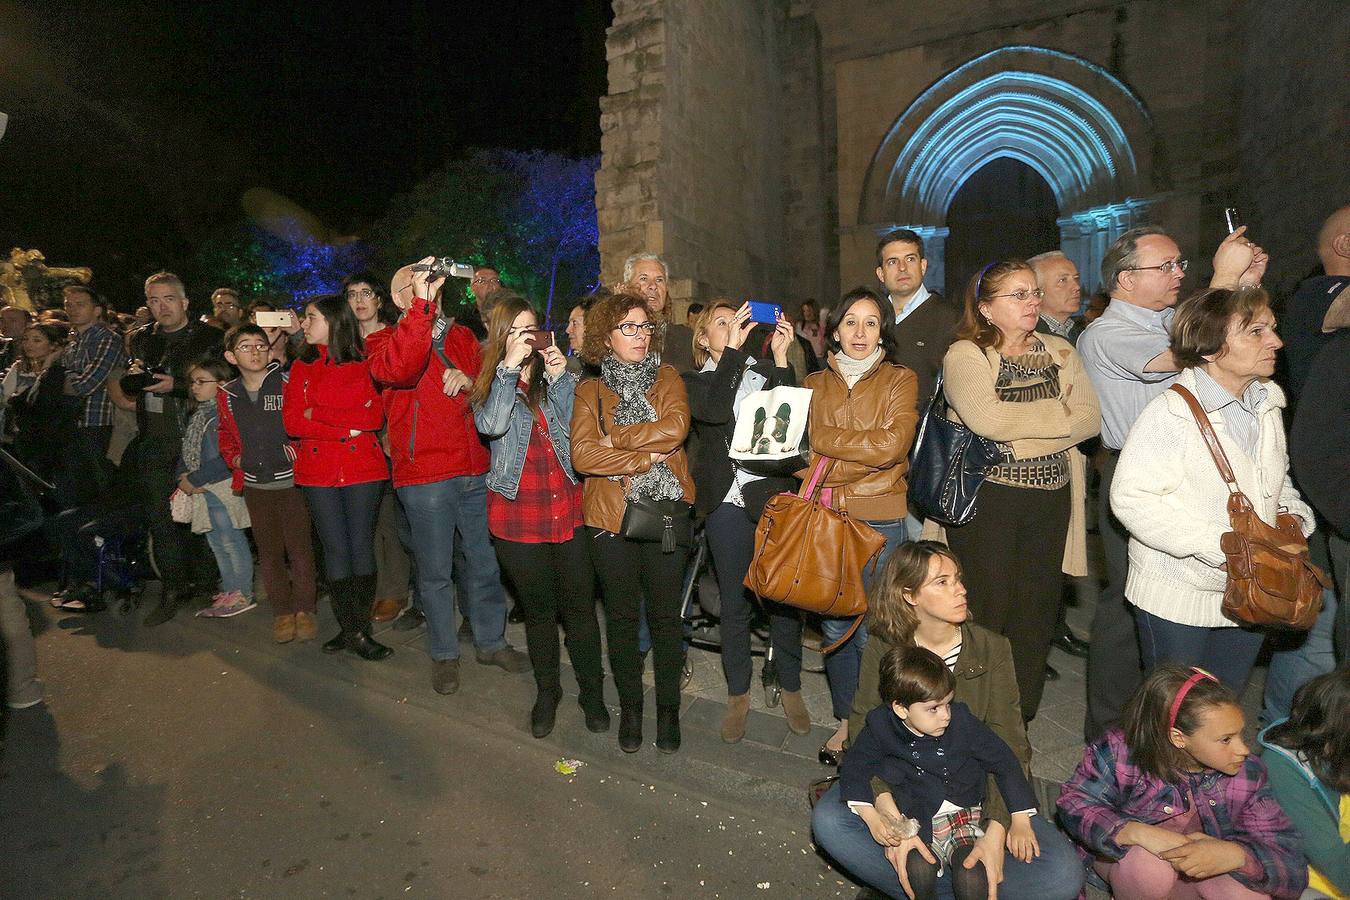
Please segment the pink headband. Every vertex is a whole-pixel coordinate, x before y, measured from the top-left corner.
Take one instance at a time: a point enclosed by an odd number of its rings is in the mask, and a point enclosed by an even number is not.
[[[1176,727],[1176,720],[1181,706],[1186,696],[1196,683],[1206,679],[1217,682],[1218,678],[1196,667],[1191,667],[1194,674],[1187,679],[1179,689],[1171,705],[1169,716],[1169,730]]]

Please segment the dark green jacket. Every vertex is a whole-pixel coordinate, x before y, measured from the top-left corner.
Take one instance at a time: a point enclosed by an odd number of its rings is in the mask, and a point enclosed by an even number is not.
[[[1307,764],[1299,760],[1295,753],[1266,739],[1266,732],[1285,721],[1280,719],[1258,735],[1260,743],[1265,750],[1261,757],[1266,766],[1270,788],[1281,807],[1300,832],[1305,854],[1311,867],[1343,892],[1350,893],[1350,846],[1340,834],[1340,795],[1320,780]]]
[[[1023,722],[1010,645],[1007,639],[975,624],[962,624],[962,648],[955,667],[956,684],[955,700],[968,706],[971,712],[1008,744],[1022,765],[1025,775],[1030,779],[1031,749]],[[873,633],[865,644],[858,683],[849,720],[849,735],[855,737],[862,730],[868,712],[881,704],[879,689],[879,672],[882,659],[891,645]],[[1008,826],[1010,821],[1008,811],[992,777],[988,781],[984,811],[986,816]]]

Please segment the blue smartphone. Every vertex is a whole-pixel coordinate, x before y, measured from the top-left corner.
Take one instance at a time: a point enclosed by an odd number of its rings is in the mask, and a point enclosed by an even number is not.
[[[778,316],[781,312],[781,305],[750,300],[748,301],[750,309],[750,321],[758,323],[763,323],[772,325],[776,324]]]

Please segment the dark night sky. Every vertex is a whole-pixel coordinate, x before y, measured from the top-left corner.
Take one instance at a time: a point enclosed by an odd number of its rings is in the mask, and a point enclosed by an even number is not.
[[[122,305],[133,299],[138,280],[159,267],[182,267],[202,238],[243,215],[238,199],[249,187],[268,187],[296,200],[340,232],[358,232],[425,173],[471,147],[496,146],[587,154],[599,152],[598,98],[605,90],[604,31],[611,17],[607,0],[507,0],[460,2],[393,0],[291,4],[226,0],[176,3],[0,0],[0,109],[11,117],[0,147],[0,253],[14,246],[43,249],[52,265],[91,265],[105,292]]]

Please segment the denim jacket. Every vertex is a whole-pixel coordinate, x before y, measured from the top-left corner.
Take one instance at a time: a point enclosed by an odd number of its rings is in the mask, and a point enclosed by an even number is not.
[[[515,499],[524,465],[534,417],[519,387],[520,368],[509,369],[499,363],[487,398],[474,413],[476,428],[489,442],[491,461],[486,487],[510,499]],[[570,430],[577,380],[573,373],[565,371],[555,380],[546,382],[546,396],[541,408],[555,454],[565,474],[575,484],[578,480],[571,463]]]

